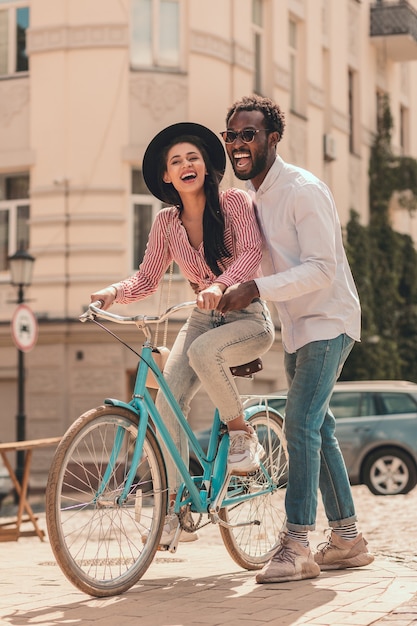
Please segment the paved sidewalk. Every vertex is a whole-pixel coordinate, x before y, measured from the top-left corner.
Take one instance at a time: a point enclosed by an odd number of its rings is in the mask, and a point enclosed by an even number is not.
[[[218,528],[211,525],[200,530],[200,541],[180,545],[176,554],[159,552],[144,578],[134,587],[122,596],[103,599],[92,598],[81,593],[69,583],[55,563],[48,541],[42,542],[36,537],[20,538],[18,542],[0,543],[0,624],[18,626],[116,626],[265,626],[307,625],[312,626],[356,626],[363,625],[406,626],[417,623],[417,571],[386,557],[377,557],[373,564],[365,568],[335,572],[324,572],[317,579],[280,584],[256,585],[254,572],[241,570],[229,556],[221,541]],[[39,513],[39,524],[46,530],[44,514]],[[312,534],[312,546],[323,537]]]

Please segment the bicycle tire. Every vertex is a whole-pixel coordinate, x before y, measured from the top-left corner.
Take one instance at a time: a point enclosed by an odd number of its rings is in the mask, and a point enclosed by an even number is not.
[[[274,485],[274,490],[269,493],[255,497],[245,502],[219,509],[219,516],[225,523],[232,524],[245,523],[256,520],[260,524],[254,523],[248,525],[229,527],[219,526],[222,539],[229,554],[238,565],[248,570],[261,569],[266,562],[270,560],[279,543],[279,536],[286,520],[284,500],[287,477],[288,460],[285,437],[283,431],[283,418],[275,413],[262,409],[252,415],[248,420],[258,434],[259,441],[265,449],[266,456],[262,463]],[[260,470],[251,475],[232,477],[229,489],[247,492],[260,491],[267,483],[269,478]]]
[[[165,467],[159,444],[149,427],[146,434],[143,450],[127,500],[124,504],[118,504],[117,497],[121,494],[131,462],[131,458],[138,427],[138,416],[125,408],[101,406],[87,412],[78,418],[68,430],[57,449],[50,468],[46,491],[46,520],[50,544],[57,562],[66,577],[80,590],[92,596],[102,597],[121,594],[135,584],[145,573],[152,561],[159,544],[167,508],[167,487]],[[96,498],[97,488],[102,482],[114,443],[116,431],[124,435],[123,444],[111,470],[104,492]]]

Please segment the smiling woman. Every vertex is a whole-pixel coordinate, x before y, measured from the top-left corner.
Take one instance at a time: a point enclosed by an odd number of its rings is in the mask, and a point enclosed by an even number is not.
[[[262,253],[261,238],[251,198],[245,191],[237,189],[218,190],[225,170],[226,158],[221,140],[209,129],[199,124],[184,122],[167,127],[155,136],[145,151],[142,168],[144,180],[152,193],[169,206],[159,211],[151,228],[144,257],[137,273],[125,280],[91,294],[91,301],[101,300],[105,309],[114,302],[127,303],[144,298],[154,293],[169,264],[174,260],[184,276],[195,287],[196,307],[180,331],[165,366],[164,375],[185,416],[189,414],[190,402],[202,384],[229,430],[230,442],[228,462],[231,471],[245,473],[257,470],[264,451],[253,428],[244,418],[242,402],[230,368],[255,360],[270,348],[274,340],[274,327],[265,303],[257,297],[247,306],[223,315],[217,310],[224,292],[235,284],[250,280],[258,274]],[[188,451],[186,439],[164,396],[158,393],[156,404],[184,461],[188,465]],[[170,501],[174,502],[181,479],[170,457],[166,453]],[[178,526],[178,518],[169,509],[161,543],[169,546]]]
[[[186,141],[176,144],[169,149],[166,156],[166,170],[163,175],[163,183],[170,184],[176,189],[180,196],[184,194],[192,193],[191,204],[190,210],[187,210],[187,194],[182,199],[184,206],[182,213],[184,218],[187,212],[186,218],[193,227],[198,221],[199,223],[201,234],[200,244],[202,240],[202,221],[196,211],[196,201],[201,205],[201,211],[204,211],[205,202],[204,181],[207,171],[204,159],[201,151],[196,146],[191,143]]]

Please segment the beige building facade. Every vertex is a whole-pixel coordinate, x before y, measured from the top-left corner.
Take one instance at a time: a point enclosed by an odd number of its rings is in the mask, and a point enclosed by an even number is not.
[[[178,121],[197,121],[216,131],[223,130],[226,110],[233,101],[254,91],[274,98],[286,113],[287,128],[278,149],[283,158],[308,169],[326,181],[333,191],[343,226],[354,208],[365,224],[368,219],[368,173],[370,148],[376,128],[378,100],[388,94],[394,122],[393,145],[395,152],[417,158],[417,1],[315,0],[75,0],[0,0],[0,390],[1,400],[0,441],[16,438],[17,350],[11,338],[10,321],[16,307],[16,287],[11,285],[8,257],[23,245],[35,258],[32,286],[25,290],[25,298],[38,319],[39,333],[36,347],[25,355],[26,438],[61,435],[80,413],[101,403],[106,396],[129,398],[129,382],[136,365],[136,356],[92,324],[80,324],[77,319],[89,302],[90,292],[132,274],[141,260],[151,220],[162,205],[147,192],[140,171],[144,150],[153,136],[163,127]],[[242,391],[265,393],[285,387],[278,321],[276,345],[264,359],[264,369],[254,382],[242,382]],[[212,407],[203,392],[193,402],[191,421],[196,428],[210,424]],[[173,276],[170,303],[191,300],[193,295],[187,283],[177,274]],[[393,212],[394,226],[417,239],[417,225],[406,212],[398,208]],[[161,305],[159,295],[118,310],[157,313]],[[46,451],[32,480],[44,484],[48,458]],[[140,346],[141,336],[123,326],[122,337]],[[182,320],[178,319],[169,325],[168,343],[172,342]],[[239,185],[228,166],[223,186]]]

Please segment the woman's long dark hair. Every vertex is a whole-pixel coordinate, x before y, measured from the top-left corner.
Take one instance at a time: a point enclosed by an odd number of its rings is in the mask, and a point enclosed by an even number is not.
[[[224,243],[224,232],[225,228],[224,217],[219,198],[219,185],[221,178],[219,174],[214,168],[204,143],[195,135],[185,135],[176,138],[166,146],[162,152],[158,165],[158,178],[160,182],[161,194],[167,203],[177,205],[181,216],[183,208],[181,198],[172,184],[163,182],[163,176],[166,172],[167,156],[168,152],[173,145],[186,142],[194,145],[201,151],[207,170],[204,186],[206,201],[203,217],[203,240],[205,261],[216,276],[220,275],[224,270],[221,260],[232,255]]]

